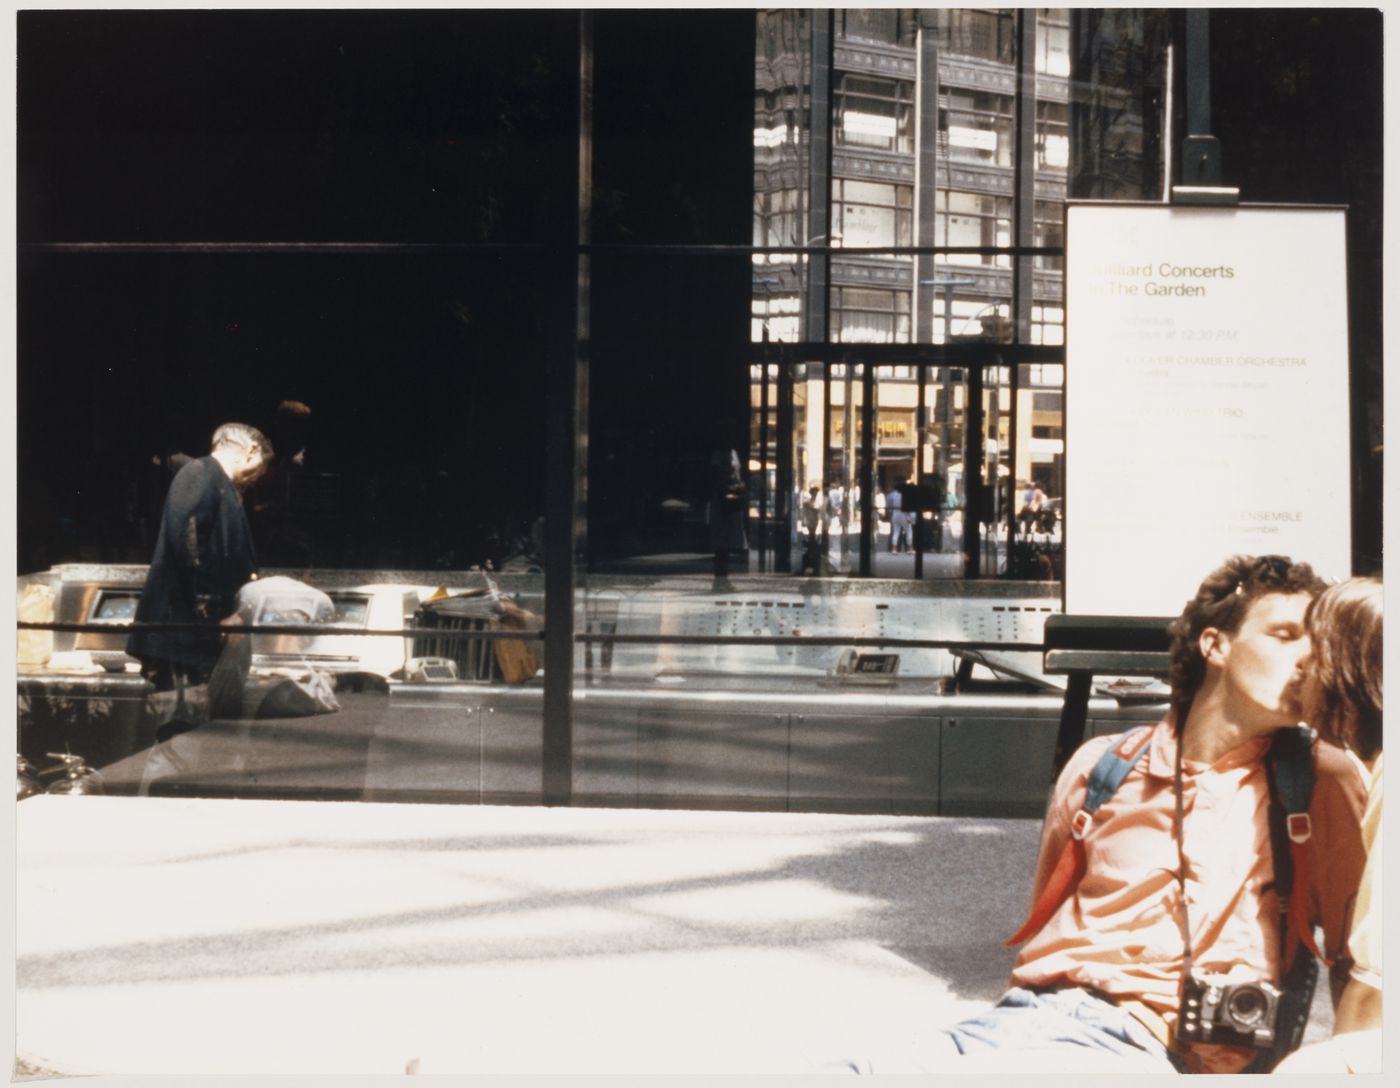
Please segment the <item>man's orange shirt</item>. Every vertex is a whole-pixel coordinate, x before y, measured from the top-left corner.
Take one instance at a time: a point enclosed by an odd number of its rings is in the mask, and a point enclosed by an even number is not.
[[[1138,1000],[1175,1027],[1184,954],[1173,782],[1177,740],[1172,716],[1157,724],[1148,752],[1098,812],[1084,841],[1088,868],[1077,888],[1020,952],[1011,981],[1020,986],[1076,985],[1093,988],[1130,1004]],[[1211,764],[1183,761],[1185,884],[1194,967],[1211,973],[1278,980],[1280,924],[1268,814],[1269,798],[1266,738],[1246,742]],[[1349,914],[1366,858],[1359,827],[1367,789],[1361,769],[1340,748],[1317,744],[1317,780],[1311,805],[1314,849],[1309,915],[1324,931],[1323,952],[1344,959]],[[1074,754],[1058,780],[1046,818],[1032,898],[1036,899],[1069,837],[1071,821],[1083,803],[1089,773],[1114,738],[1102,737],[1087,742]],[[1244,1067],[1253,1051],[1212,1045],[1194,1047],[1207,1072],[1229,1073]]]

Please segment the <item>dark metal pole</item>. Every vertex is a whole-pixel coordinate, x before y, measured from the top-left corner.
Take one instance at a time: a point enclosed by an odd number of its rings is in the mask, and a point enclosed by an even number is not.
[[[815,9],[811,15],[811,64],[809,184],[808,231],[807,244],[815,246],[830,245],[833,89],[834,9]],[[807,265],[806,316],[804,340],[827,343],[829,329],[830,256],[826,254],[813,254]]]
[[[1185,47],[1185,64],[1186,134],[1182,142],[1180,177],[1182,186],[1220,187],[1223,176],[1223,160],[1220,141],[1211,134],[1209,8],[1190,8],[1185,13],[1186,36]]]
[[[793,504],[794,476],[792,458],[794,427],[792,376],[792,362],[785,352],[781,352],[778,370],[777,401],[777,426],[774,569],[778,573],[790,573],[793,532]]]
[[[856,415],[854,401],[854,369],[856,365],[848,355],[843,358],[842,404],[842,441],[840,445],[841,470],[840,481],[842,496],[839,513],[840,531],[839,550],[841,567],[845,571],[848,566],[849,544],[849,528],[852,518],[851,492],[858,479],[856,429]]]
[[[759,472],[760,476],[759,537],[759,571],[764,572],[769,571],[768,552],[771,543],[769,531],[771,525],[769,515],[771,500],[768,470],[769,422],[769,366],[765,352],[760,368]],[[763,332],[765,349],[768,341],[768,329],[765,321]]]
[[[983,428],[984,424],[983,402],[983,362],[972,363],[967,372],[967,390],[968,400],[965,417],[964,485],[965,495],[963,534],[964,577],[970,579],[981,578],[981,538],[982,508],[984,500],[983,464],[984,456]]]
[[[1209,50],[1210,46],[1209,25],[1209,10],[1204,8],[1188,8],[1185,13],[1186,25],[1186,54],[1185,63],[1187,132],[1193,135],[1209,134],[1211,129],[1210,81]]]
[[[859,458],[860,471],[857,477],[860,488],[860,507],[861,529],[859,544],[859,573],[861,577],[870,577],[872,573],[872,550],[874,531],[874,513],[873,494],[875,481],[876,423],[875,403],[876,389],[873,365],[862,362],[862,400],[861,423],[862,431]]]
[[[937,154],[939,130],[938,88],[939,80],[937,25],[941,12],[921,8],[918,12],[918,148],[915,166],[917,219],[915,226],[915,243],[922,246],[936,246],[937,204]],[[932,299],[936,288],[930,288],[925,299],[923,290],[936,276],[936,257],[923,253],[915,258],[913,293],[915,343],[933,342],[933,320]]]
[[[1037,9],[1017,9],[1018,42],[1017,55],[1016,142],[1013,209],[1015,242],[1019,246],[1033,246],[1035,242],[1034,208],[1035,204],[1036,89],[1035,60],[1037,53]],[[1005,513],[1007,524],[1007,564],[1010,571],[1015,551],[1020,371],[1020,364],[1010,364],[1009,506]],[[1017,256],[1014,261],[1012,312],[1015,343],[1029,343],[1032,338],[1032,311],[1034,296],[1034,258]],[[994,484],[999,497],[1001,488],[999,478],[994,474]]]
[[[927,430],[927,411],[926,398],[927,364],[920,363],[916,366],[917,394],[914,475],[916,483],[923,485],[923,453]],[[923,524],[923,512],[920,511],[914,523],[914,579],[920,581],[923,577],[923,546],[925,541],[920,531]],[[941,510],[934,510],[935,519],[941,517]],[[937,487],[933,489],[936,498]]]
[[[547,460],[545,538],[545,626],[542,761],[542,798],[546,805],[568,805],[572,798],[572,709],[575,614],[575,557],[582,538],[579,516],[587,419],[590,257],[570,246],[552,263],[559,268],[560,299],[571,298],[566,320],[573,328],[559,336],[547,364],[546,412]],[[585,247],[590,239],[592,144],[593,21],[590,11],[579,15],[578,188],[574,244]]]
[[[1052,781],[1057,778],[1071,754],[1083,743],[1087,719],[1087,710],[1092,687],[1093,673],[1075,670],[1069,674],[1053,758]]]
[[[831,196],[834,96],[834,9],[813,9],[811,17],[811,68],[808,245],[830,246]],[[820,252],[810,258],[807,268],[806,340],[826,344],[830,337],[830,255]],[[825,500],[830,476],[829,454],[831,445],[831,365],[823,362],[823,415],[820,463],[822,493]],[[829,554],[829,521],[823,509],[821,525],[822,559],[818,569],[828,574]]]
[[[821,479],[823,506],[821,521],[822,554],[819,569],[820,573],[829,573],[830,551],[829,484],[832,473],[830,454],[832,444],[831,379],[832,363],[826,361],[823,365],[823,386],[822,449],[820,453]]]

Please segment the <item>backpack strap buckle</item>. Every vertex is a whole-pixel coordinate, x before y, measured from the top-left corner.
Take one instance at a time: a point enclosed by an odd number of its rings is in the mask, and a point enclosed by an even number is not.
[[[1093,822],[1093,815],[1114,793],[1132,768],[1148,750],[1154,726],[1141,726],[1127,732],[1115,747],[1105,750],[1089,774],[1083,804],[1070,820],[1069,837],[1026,921],[1018,932],[1006,942],[1008,947],[1020,943],[1037,933],[1072,893],[1085,872],[1087,861],[1084,839]]]
[[[1311,834],[1311,823],[1309,814],[1305,812],[1289,813],[1287,817],[1287,829],[1290,840],[1295,843],[1304,843],[1310,840]]]

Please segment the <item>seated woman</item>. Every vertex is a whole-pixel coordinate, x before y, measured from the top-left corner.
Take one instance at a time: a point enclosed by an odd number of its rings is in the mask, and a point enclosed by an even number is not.
[[[1336,1013],[1333,1038],[1301,1049],[1276,1068],[1275,1072],[1340,1073],[1380,1073],[1381,1010],[1381,891],[1382,725],[1382,653],[1383,583],[1373,578],[1355,578],[1329,589],[1314,600],[1305,618],[1312,647],[1298,680],[1298,699],[1304,720],[1325,738],[1349,749],[1371,768],[1372,781],[1362,828],[1367,847],[1367,860],[1354,910],[1349,947],[1355,962]]]

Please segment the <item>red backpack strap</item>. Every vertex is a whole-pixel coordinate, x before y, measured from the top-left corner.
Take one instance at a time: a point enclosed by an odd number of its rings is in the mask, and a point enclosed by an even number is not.
[[[1114,793],[1132,768],[1146,751],[1154,730],[1153,726],[1141,726],[1124,734],[1121,739],[1102,754],[1089,776],[1084,804],[1075,814],[1070,827],[1071,837],[1066,843],[1028,917],[1016,934],[1005,942],[1007,948],[1020,943],[1037,933],[1074,890],[1086,870],[1087,860],[1083,839],[1092,825],[1093,815]]]
[[[1086,856],[1082,838],[1075,836],[1067,842],[1030,914],[1019,930],[1004,943],[1008,947],[1021,943],[1039,931],[1078,884],[1086,868]],[[1086,814],[1082,808],[1076,816],[1076,824]]]

